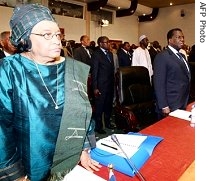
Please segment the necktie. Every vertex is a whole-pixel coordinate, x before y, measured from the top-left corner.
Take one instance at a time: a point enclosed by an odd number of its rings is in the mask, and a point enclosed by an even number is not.
[[[183,57],[181,53],[177,53],[177,54],[179,58],[179,59],[183,61]]]
[[[85,49],[89,57],[91,58],[90,52],[85,46]]]
[[[111,59],[109,53],[109,52],[110,51],[106,50],[106,56],[111,63]]]
[[[184,58],[181,53],[177,53],[177,54],[179,58],[185,65],[188,71],[189,71],[189,68],[187,64],[184,59]]]
[[[131,60],[131,56],[129,52],[127,50],[127,54],[130,61]]]

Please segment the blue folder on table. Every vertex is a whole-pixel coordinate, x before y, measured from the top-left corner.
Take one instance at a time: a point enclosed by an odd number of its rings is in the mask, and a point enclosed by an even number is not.
[[[114,165],[114,170],[116,170],[132,177],[135,175],[135,172],[131,167],[127,161],[127,159],[123,157],[103,150],[96,147],[97,148],[92,149],[91,152],[91,158],[97,161],[101,164],[105,166],[109,166],[107,165],[112,164]],[[128,133],[128,135],[134,135],[143,136],[147,136],[145,140],[141,143],[140,147],[138,148],[136,152],[130,159],[135,165],[138,170],[140,169],[152,154],[153,151],[155,147],[163,138],[161,137],[154,136],[137,133]]]

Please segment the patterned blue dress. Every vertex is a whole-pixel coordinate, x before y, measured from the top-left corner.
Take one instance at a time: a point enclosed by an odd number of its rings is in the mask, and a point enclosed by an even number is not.
[[[30,180],[33,181],[46,180],[50,173],[51,167],[53,163],[53,159],[60,127],[63,110],[64,109],[65,95],[64,79],[65,75],[65,61],[62,62],[56,65],[49,65],[49,66],[38,64],[39,72],[34,62],[18,54],[7,57],[2,61],[0,61],[0,178],[3,178],[5,173],[4,169],[9,169],[7,172],[11,180],[15,180],[18,175],[27,174]],[[48,89],[59,108],[55,110],[55,105],[50,95],[46,89],[40,76],[39,70]],[[19,173],[12,175],[17,168],[19,169]]]

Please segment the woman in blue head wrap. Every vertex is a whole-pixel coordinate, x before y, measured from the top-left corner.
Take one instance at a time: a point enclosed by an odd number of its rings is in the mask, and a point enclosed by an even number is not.
[[[10,21],[11,33],[11,41],[18,49],[21,53],[4,58],[0,62],[0,129],[0,180],[30,180],[35,181],[58,180],[62,180],[65,174],[69,172],[80,160],[82,166],[91,171],[98,170],[101,166],[95,161],[91,159],[87,151],[90,147],[95,145],[94,134],[94,127],[91,121],[91,108],[86,91],[87,90],[86,83],[90,67],[73,59],[70,60],[60,56],[61,46],[61,33],[59,28],[49,9],[41,5],[33,4],[29,4],[15,8]]]

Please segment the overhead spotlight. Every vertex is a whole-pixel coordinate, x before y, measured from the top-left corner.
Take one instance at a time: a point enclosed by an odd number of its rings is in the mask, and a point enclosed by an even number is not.
[[[109,21],[104,19],[102,19],[99,21],[99,25],[103,27],[104,27],[109,25]]]

